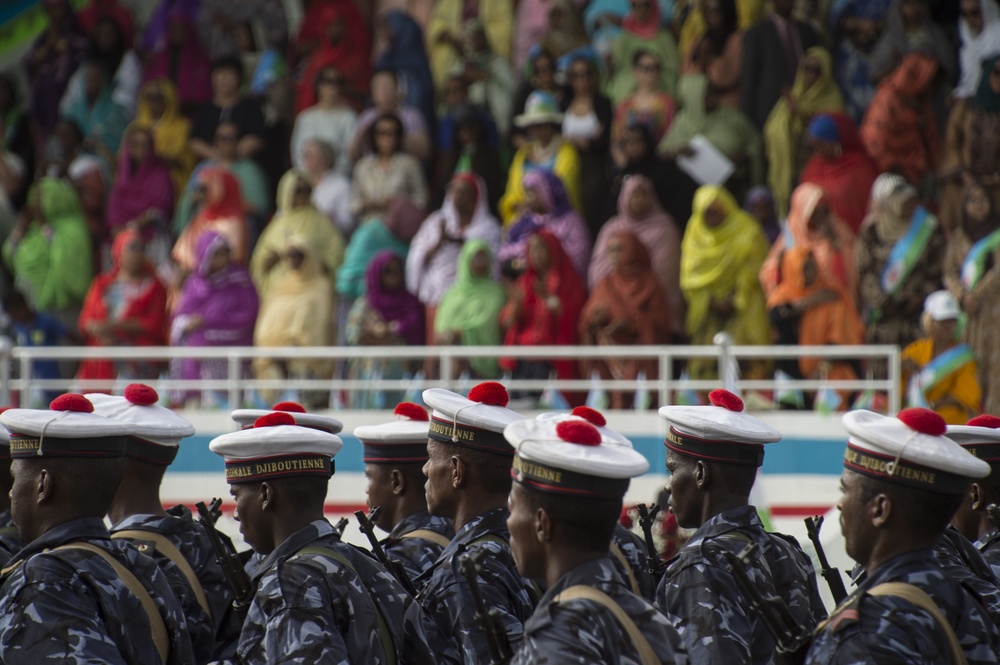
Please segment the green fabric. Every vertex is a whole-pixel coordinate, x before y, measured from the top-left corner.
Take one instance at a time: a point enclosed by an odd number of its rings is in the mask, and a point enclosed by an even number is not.
[[[230,173],[239,181],[242,199],[255,215],[264,220],[273,207],[269,195],[269,189],[265,175],[258,165],[251,160],[240,159],[235,161],[229,169]],[[172,223],[172,229],[175,236],[179,236],[192,220],[194,212],[191,200],[201,172],[204,168],[216,165],[214,161],[208,160],[198,165],[192,174],[177,206]]]
[[[363,292],[365,287],[365,272],[370,261],[379,252],[385,249],[389,249],[401,256],[404,262],[407,255],[409,246],[391,233],[380,219],[372,218],[363,223],[351,237],[344,256],[344,260],[336,274],[336,291],[351,300],[358,298]]]
[[[635,81],[632,64],[635,53],[641,50],[648,51],[658,58],[661,66],[660,83],[662,90],[674,95],[680,68],[680,58],[676,42],[672,34],[665,30],[661,30],[654,39],[645,39],[624,29],[614,43],[612,58],[617,70],[605,89],[615,106],[635,91]]]
[[[32,6],[22,11],[9,20],[0,21],[0,55],[9,53],[18,47],[35,39],[49,26],[49,20],[40,1]],[[90,0],[70,0],[70,4],[77,10],[86,5]]]
[[[492,274],[485,277],[475,277],[471,270],[472,259],[482,250],[493,260],[489,245],[484,240],[469,240],[463,245],[457,264],[457,279],[442,299],[436,312],[434,326],[436,332],[458,331],[461,335],[461,344],[468,346],[489,346],[502,344],[499,322],[499,314],[505,303],[506,297],[503,287],[493,279]],[[500,376],[496,358],[470,358],[470,366],[479,377],[494,378]]]
[[[71,185],[54,178],[44,178],[31,190],[29,201],[40,201],[44,217],[45,229],[36,219],[29,227],[21,241],[15,244],[10,238],[4,243],[3,252],[5,261],[14,274],[18,287],[25,291],[30,301],[38,310],[49,311],[79,306],[84,301],[93,273],[91,243],[78,197]]]

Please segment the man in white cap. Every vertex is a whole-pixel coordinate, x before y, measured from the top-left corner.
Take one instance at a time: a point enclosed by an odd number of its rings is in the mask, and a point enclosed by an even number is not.
[[[849,434],[841,480],[841,497],[838,503],[847,554],[867,570],[866,580],[835,610],[817,633],[806,660],[809,664],[884,663],[996,663],[1000,652],[1000,634],[976,594],[949,576],[939,564],[933,550],[969,488],[971,480],[987,477],[991,467],[945,437],[946,423],[939,415],[924,408],[902,410],[895,419],[864,410],[847,413],[842,419]]]
[[[510,546],[521,574],[541,582],[548,590],[524,628],[524,638],[511,663],[525,665],[549,661],[558,653],[559,662],[620,664],[686,662],[677,630],[652,604],[630,591],[608,556],[612,533],[622,509],[622,501],[631,479],[647,472],[650,463],[634,449],[613,442],[582,418],[520,420],[506,427],[504,434],[516,451],[513,463],[514,482],[509,497]]]
[[[514,451],[503,435],[504,427],[524,417],[505,407],[509,400],[506,389],[497,382],[485,382],[474,387],[467,398],[447,390],[431,389],[423,392],[423,401],[433,409],[428,434],[427,451],[429,459],[424,467],[427,506],[431,514],[452,520],[457,534],[435,564],[416,581],[418,588],[424,585],[417,599],[424,612],[424,627],[429,640],[435,647],[440,663],[490,663],[491,655],[487,636],[474,618],[476,612],[468,585],[460,574],[459,555],[486,552],[481,560],[480,585],[488,609],[498,611],[511,646],[516,649],[522,637],[523,623],[532,613],[537,602],[537,594],[532,585],[518,574],[509,546],[507,499],[511,485],[511,463]]]
[[[92,405],[84,396],[69,394],[55,399],[48,410],[10,409],[0,415],[0,422],[11,434],[12,475],[11,510],[26,546],[12,557],[13,563],[2,571],[3,586],[0,590],[0,658],[7,665],[36,665],[43,662],[188,665],[195,661],[182,609],[167,580],[154,561],[127,543],[112,540],[103,522],[122,476],[122,458],[131,426],[92,414]]]
[[[404,615],[413,601],[389,572],[361,551],[342,542],[336,529],[324,518],[324,505],[334,466],[332,459],[343,446],[339,437],[320,430],[298,426],[288,412],[276,412],[258,419],[253,427],[215,438],[209,448],[224,458],[227,479],[236,502],[236,518],[245,541],[263,557],[251,576],[255,591],[237,649],[240,664],[259,665],[288,662],[374,664],[425,662],[429,655],[418,625],[406,631]]]
[[[658,413],[668,422],[666,467],[670,477],[667,482],[668,504],[680,527],[698,530],[670,562],[657,590],[656,604],[676,626],[693,663],[739,663],[766,665],[773,662],[776,642],[765,624],[738,587],[722,553],[727,551],[737,555],[752,543],[758,545],[746,572],[765,596],[782,598],[804,634],[808,634],[826,614],[819,592],[812,562],[792,538],[766,532],[749,495],[764,457],[764,445],[781,440],[781,433],[744,411],[743,400],[726,390],[714,390],[709,395],[711,406],[663,406]]]
[[[1000,417],[984,414],[967,421],[967,425],[950,425],[946,435],[979,459],[990,464],[991,472],[987,477],[973,481],[969,491],[952,520],[953,525],[967,539],[973,542],[996,576],[1000,577],[1000,513],[995,508],[1000,505],[1000,453]]]
[[[203,663],[233,657],[240,630],[240,622],[232,607],[233,597],[203,526],[193,521],[190,509],[181,505],[164,510],[159,490],[165,472],[178,453],[180,440],[191,436],[196,432],[191,423],[176,413],[157,404],[159,397],[152,387],[142,384],[129,384],[121,397],[97,393],[84,395],[94,406],[95,414],[128,424],[133,431],[126,440],[123,478],[109,510],[112,538],[130,540],[144,553],[154,558],[168,576],[184,608],[197,663]]]
[[[292,416],[296,425],[320,430],[333,434],[339,434],[343,428],[343,423],[339,420],[330,416],[326,416],[307,412],[301,404],[291,401],[283,401],[275,404],[270,410],[262,409],[238,409],[231,412],[230,417],[243,428],[251,428],[257,419],[274,412],[285,412]]]
[[[378,506],[381,510],[375,524],[390,534],[381,544],[389,559],[399,561],[412,581],[436,562],[454,535],[454,527],[449,519],[430,515],[427,508],[422,467],[427,461],[427,445],[429,418],[426,409],[416,404],[404,401],[393,410],[396,420],[382,424],[355,428],[354,435],[362,442],[365,467],[367,504],[372,508]]]
[[[12,482],[10,471],[11,460],[9,442],[9,432],[4,428],[0,426],[0,566],[6,565],[12,556],[24,546],[17,528],[14,524],[10,508],[10,493]],[[0,409],[0,413],[8,409]]]

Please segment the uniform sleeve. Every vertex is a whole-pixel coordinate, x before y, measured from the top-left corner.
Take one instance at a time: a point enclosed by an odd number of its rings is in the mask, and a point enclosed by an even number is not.
[[[281,662],[290,665],[348,665],[351,661],[347,646],[339,631],[330,629],[334,621],[328,608],[308,606],[286,607],[270,617],[264,627],[265,652],[269,655],[281,655]]]

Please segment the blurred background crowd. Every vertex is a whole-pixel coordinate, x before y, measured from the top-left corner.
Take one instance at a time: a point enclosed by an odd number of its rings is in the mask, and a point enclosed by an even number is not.
[[[1000,343],[1000,290],[1000,12],[995,0],[168,0],[156,2],[42,0],[32,7],[42,25],[18,67],[0,74],[0,222],[3,308],[17,344],[40,346],[74,343],[96,346],[559,345],[709,344],[723,330],[738,344],[900,345],[909,403],[929,405],[957,423],[982,410],[1000,413]],[[656,378],[656,363],[610,359],[592,363],[480,358],[455,369],[471,378]],[[258,359],[246,371],[257,378],[401,378],[436,373],[433,363],[368,359],[342,364]],[[73,368],[38,361],[36,377],[220,379],[225,361],[131,362],[88,360]],[[880,363],[804,359],[742,366],[743,375],[841,380],[885,375]],[[693,360],[683,370],[692,378],[713,378],[717,365]],[[340,397],[358,408],[394,398],[358,392]],[[838,409],[866,396],[827,391]],[[199,391],[174,395],[177,403],[199,402]],[[632,406],[630,395],[612,394],[611,406]]]

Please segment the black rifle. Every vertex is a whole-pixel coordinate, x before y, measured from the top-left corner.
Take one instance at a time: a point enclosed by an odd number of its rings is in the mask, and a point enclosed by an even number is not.
[[[639,523],[644,535],[647,554],[646,558],[647,570],[654,578],[659,578],[664,573],[666,566],[656,547],[653,537],[652,527],[656,516],[661,509],[659,505],[655,504],[648,508],[645,503],[639,503],[636,507],[639,514]]]
[[[461,572],[468,583],[475,607],[474,619],[480,626],[486,636],[491,657],[490,665],[506,665],[514,656],[505,630],[500,612],[496,608],[488,609],[485,602],[479,583],[478,575],[482,568],[482,559],[490,554],[485,550],[481,550],[473,554],[469,553],[460,555],[459,560]]]
[[[371,550],[377,559],[400,583],[411,596],[416,596],[416,590],[406,571],[398,560],[390,560],[381,545],[374,531],[374,526],[381,509],[377,506],[372,508],[367,517],[363,511],[356,511],[355,516],[360,524],[360,529],[367,537],[371,545]]]
[[[344,517],[339,520],[336,524],[335,527],[338,533],[343,536],[345,530],[349,523],[348,518]]]
[[[808,517],[804,519],[809,539],[813,544],[819,561],[822,575],[829,586],[835,605],[839,605],[848,595],[844,582],[839,569],[830,566],[820,539],[820,532],[824,519],[823,515],[814,517]]]
[[[221,514],[221,498],[214,498],[209,507],[203,502],[197,502],[196,507],[199,514],[199,521],[206,531],[218,562],[224,574],[227,584],[233,595],[233,606],[241,622],[246,616],[254,594],[254,590],[250,579],[238,554],[225,544],[222,537],[214,525]]]
[[[758,549],[757,543],[750,543],[737,555],[725,549],[722,553],[738,587],[745,597],[749,599],[751,608],[754,614],[760,617],[775,641],[775,662],[779,665],[800,665],[804,663],[806,654],[811,643],[811,634],[802,632],[801,628],[782,599],[777,597],[766,597],[746,573],[751,559]]]

